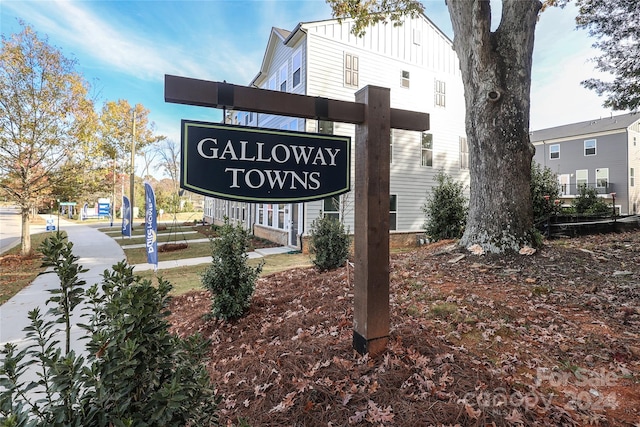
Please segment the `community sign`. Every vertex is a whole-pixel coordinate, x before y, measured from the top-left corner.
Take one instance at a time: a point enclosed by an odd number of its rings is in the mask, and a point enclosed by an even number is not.
[[[351,141],[350,137],[248,127],[183,120],[181,135],[181,187],[192,192],[222,199],[255,202],[300,202],[316,200],[345,193],[350,190],[350,167]]]

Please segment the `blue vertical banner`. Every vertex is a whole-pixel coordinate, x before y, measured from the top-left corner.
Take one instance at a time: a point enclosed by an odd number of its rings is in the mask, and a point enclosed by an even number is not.
[[[123,196],[122,205],[122,235],[124,236],[131,237],[131,226],[132,228],[131,219],[131,206],[128,197]]]
[[[154,264],[156,271],[158,265],[157,242],[157,226],[156,207],[154,191],[153,190],[149,183],[145,182],[145,199],[146,203],[145,210],[145,231],[146,239],[147,261],[150,264]]]

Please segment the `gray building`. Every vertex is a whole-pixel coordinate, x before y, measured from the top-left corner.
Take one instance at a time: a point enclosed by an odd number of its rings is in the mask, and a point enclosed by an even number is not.
[[[636,183],[636,178],[640,170],[640,113],[630,113],[534,131],[531,134],[531,141],[536,149],[534,159],[538,164],[548,167],[558,175],[563,203],[569,203],[576,195],[579,186],[583,184],[595,188],[599,195],[611,202],[615,196],[615,202],[620,214],[637,214],[640,201],[640,192]]]

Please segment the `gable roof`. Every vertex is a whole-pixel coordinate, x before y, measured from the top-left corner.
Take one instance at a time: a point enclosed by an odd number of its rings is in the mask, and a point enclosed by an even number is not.
[[[531,143],[535,142],[591,134],[595,133],[626,129],[634,123],[640,120],[640,113],[629,113],[626,114],[597,119],[554,127],[531,132],[530,137]]]

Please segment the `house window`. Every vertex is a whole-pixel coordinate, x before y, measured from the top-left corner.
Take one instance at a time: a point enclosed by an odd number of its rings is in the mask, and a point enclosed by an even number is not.
[[[276,90],[277,88],[277,78],[275,74],[271,76],[268,83],[268,89],[271,90]]]
[[[584,143],[584,155],[587,156],[596,155],[596,139],[591,139],[589,140],[585,140]]]
[[[278,204],[277,206],[278,212],[277,210],[277,215],[278,221],[275,227],[281,229],[285,229],[285,204]]]
[[[390,152],[389,150],[390,163],[393,163],[393,150],[394,134],[393,129],[391,129],[390,134]]]
[[[412,37],[413,41],[413,44],[417,45],[421,45],[422,39],[420,30],[414,29],[412,35],[414,36]]]
[[[632,188],[633,187],[635,186],[635,170],[634,168],[630,168],[629,175],[629,184]]]
[[[339,221],[340,219],[340,214],[339,210],[340,206],[340,201],[338,197],[330,197],[323,199],[323,216],[326,217],[333,218]]]
[[[292,87],[295,88],[300,85],[301,81],[301,72],[302,54],[301,50],[294,53],[292,61]]]
[[[272,204],[266,204],[266,225],[271,227],[274,225],[273,222],[274,219],[273,206]]]
[[[287,66],[286,64],[281,67],[279,74],[279,79],[280,85],[279,87],[280,91],[285,92],[287,91]]]
[[[596,169],[596,187],[598,188],[602,188],[606,189],[608,186],[609,173],[609,169],[607,168],[599,168],[601,169]]]
[[[428,133],[422,133],[421,142],[421,165],[426,166],[433,167],[433,138],[432,134]]]
[[[263,225],[264,223],[264,214],[265,204],[259,204],[258,207],[258,218],[257,223]]]
[[[444,81],[436,80],[435,81],[434,86],[435,100],[435,104],[436,106],[445,107],[446,105],[446,86]]]
[[[637,140],[636,142],[636,138],[634,135],[633,140],[633,146],[636,146]]]
[[[318,120],[318,133],[321,134],[333,135],[334,129],[334,123],[331,121]]]
[[[558,144],[553,144],[555,145],[550,145],[549,150],[550,155],[550,159],[559,159],[560,157],[560,145]]]
[[[460,159],[460,169],[469,169],[469,153],[468,142],[466,137],[459,137]]]
[[[254,120],[254,114],[255,113],[251,112],[249,114],[249,121],[251,124]]]
[[[588,170],[576,170],[576,184],[579,189],[580,187],[581,186],[586,186],[588,182]]]
[[[392,230],[396,230],[397,228],[397,195],[390,195],[390,214],[389,229]]]
[[[405,70],[404,69],[401,73],[401,87],[405,88],[409,88],[410,86],[410,72]]]
[[[359,60],[357,56],[347,53],[345,53],[344,60],[344,82],[345,86],[358,87],[359,64]]]

